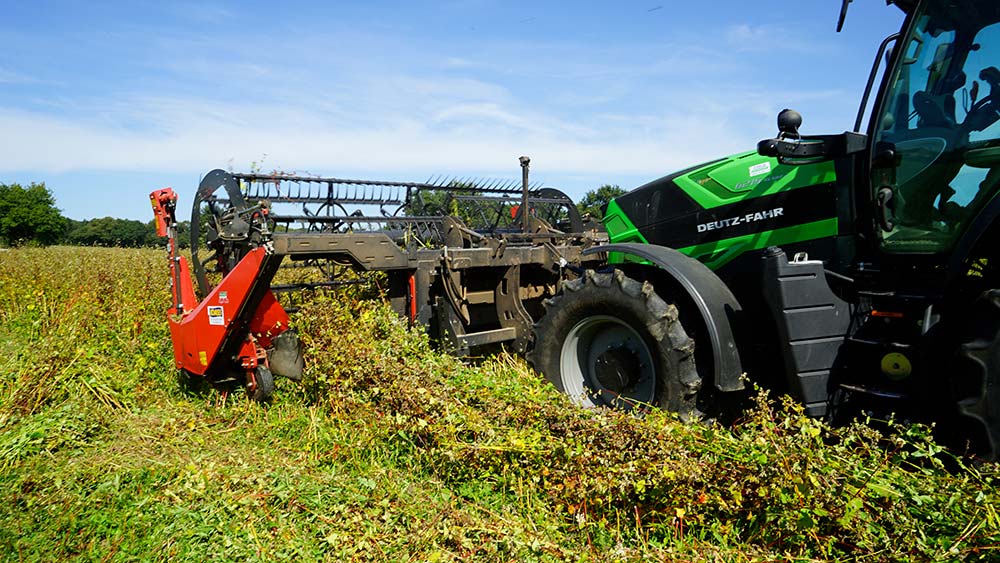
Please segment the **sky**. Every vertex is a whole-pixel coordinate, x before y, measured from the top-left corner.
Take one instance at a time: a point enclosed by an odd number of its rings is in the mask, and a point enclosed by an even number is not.
[[[576,1],[448,0],[438,2],[342,1],[225,2],[0,0],[0,184],[45,182],[65,216],[78,220],[109,216],[149,221],[148,192],[170,185],[181,195],[179,218],[185,218],[200,177],[215,168],[271,171],[351,178],[421,181],[436,176],[520,178],[518,156],[530,155],[532,180],[563,190],[575,198],[606,183],[630,189],[678,169],[749,149],[776,133],[775,116],[785,106],[804,114],[803,134],[828,134],[851,129],[878,43],[901,26],[902,12],[880,0],[857,0],[851,5],[843,33],[835,33],[839,0]]]

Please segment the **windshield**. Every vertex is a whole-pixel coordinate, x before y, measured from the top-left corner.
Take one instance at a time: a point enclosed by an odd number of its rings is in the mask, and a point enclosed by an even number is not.
[[[924,3],[914,16],[915,24],[900,45],[902,58],[896,66],[882,112],[874,122],[878,127],[874,135],[876,159],[890,149],[896,158],[873,164],[873,189],[891,188],[892,229],[883,231],[883,247],[890,252],[939,252],[949,250],[979,210],[997,193],[1000,182],[1000,6],[996,0],[940,0]]]

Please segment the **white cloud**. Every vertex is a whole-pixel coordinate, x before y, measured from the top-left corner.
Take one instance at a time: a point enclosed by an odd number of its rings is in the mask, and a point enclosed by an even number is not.
[[[731,26],[726,30],[726,40],[730,45],[743,47],[758,43],[765,40],[780,38],[783,33],[781,29],[774,26],[763,25],[759,26],[753,26],[745,23]]]
[[[102,121],[85,121],[14,111],[0,111],[0,130],[19,131],[18,135],[0,137],[0,170],[46,170],[57,172],[78,169],[134,170],[159,169],[199,172],[233,161],[238,167],[267,153],[270,161],[289,169],[307,169],[335,173],[338,169],[455,171],[510,170],[520,154],[528,154],[545,169],[582,172],[637,173],[660,171],[711,155],[739,149],[737,137],[723,137],[718,127],[692,118],[667,122],[653,118],[595,118],[590,130],[544,117],[519,114],[497,104],[462,104],[450,107],[427,120],[400,118],[379,120],[383,125],[375,127],[340,126],[310,112],[266,105],[226,105],[174,99],[148,99],[132,110],[136,114],[154,113],[147,126],[131,130],[107,125]]]
[[[408,47],[395,39],[348,33],[334,41],[322,34],[302,34],[285,43],[244,43],[201,36],[162,38],[164,51],[140,57],[143,70],[153,72],[147,82],[130,84],[129,91],[107,91],[89,99],[48,96],[46,112],[0,107],[0,130],[18,132],[0,138],[0,171],[165,170],[199,172],[231,162],[239,169],[266,153],[269,161],[288,169],[305,169],[332,174],[343,168],[391,173],[396,171],[465,172],[509,170],[519,154],[529,154],[540,168],[576,173],[655,174],[751,147],[772,130],[774,115],[786,99],[833,99],[839,92],[787,92],[739,74],[739,58],[730,51],[684,44],[683,37],[655,44],[619,45],[519,41],[484,43],[458,57],[450,45]],[[726,35],[733,41],[751,41],[773,32],[764,27],[736,26]]]

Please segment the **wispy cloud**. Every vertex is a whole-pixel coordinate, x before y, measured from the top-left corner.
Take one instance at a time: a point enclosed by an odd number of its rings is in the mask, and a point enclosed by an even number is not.
[[[201,171],[230,162],[247,163],[265,153],[280,167],[336,172],[339,167],[373,170],[506,170],[517,155],[530,153],[544,168],[570,173],[653,174],[752,146],[769,128],[789,89],[755,80],[731,45],[759,41],[781,30],[741,24],[728,29],[724,48],[690,43],[684,36],[620,45],[571,40],[490,39],[458,49],[448,41],[418,41],[361,31],[274,33],[281,41],[241,41],[241,35],[225,28],[216,36],[178,31],[145,39],[135,30],[115,39],[132,46],[131,65],[118,72],[143,71],[143,79],[121,82],[81,95],[48,94],[45,109],[0,103],[0,130],[19,132],[0,138],[0,170],[66,171],[76,169]],[[189,4],[171,8],[181,14],[225,18],[226,7],[202,8]],[[839,93],[821,89],[795,92],[797,98],[829,100]],[[0,67],[0,82],[12,74]]]
[[[740,23],[731,25],[725,29],[724,34],[725,42],[729,48],[742,52],[751,52],[779,54],[800,56],[809,55],[829,54],[833,49],[827,38],[806,37],[801,33],[792,31],[785,26],[777,24],[760,24]]]
[[[757,45],[766,40],[779,38],[784,34],[783,30],[779,27],[772,25],[761,25],[755,26],[744,23],[731,26],[727,30],[725,36],[727,43],[732,46],[741,47],[748,47]]]
[[[584,127],[545,116],[517,113],[507,104],[457,104],[423,120],[402,115],[370,121],[381,125],[358,126],[338,122],[336,116],[320,116],[311,107],[304,110],[273,105],[223,104],[194,99],[149,98],[133,101],[126,124],[143,115],[143,127],[110,126],[105,120],[69,119],[23,112],[0,111],[0,129],[21,131],[19,135],[0,138],[0,170],[31,169],[61,171],[76,169],[134,170],[155,169],[201,171],[230,162],[247,163],[264,153],[283,168],[335,171],[339,168],[382,170],[471,171],[508,169],[516,156],[528,153],[547,170],[609,173],[635,173],[665,170],[715,153],[736,151],[741,138],[724,134],[725,119],[706,123],[702,116],[596,116]]]
[[[188,21],[199,23],[223,23],[233,18],[235,14],[232,10],[223,4],[208,2],[175,2],[160,3],[156,6],[175,16]]]
[[[29,84],[37,82],[37,79],[22,73],[0,67],[0,84]]]

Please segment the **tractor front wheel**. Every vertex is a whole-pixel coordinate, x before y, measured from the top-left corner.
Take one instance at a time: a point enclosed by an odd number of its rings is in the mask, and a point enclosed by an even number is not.
[[[581,278],[565,283],[561,294],[545,303],[546,313],[536,325],[534,346],[527,358],[555,387],[583,407],[606,406],[625,410],[642,409],[654,406],[689,416],[696,412],[695,402],[702,382],[695,369],[694,343],[687,335],[678,319],[678,309],[659,297],[649,282],[639,282],[628,277],[620,269],[606,274],[587,270]]]

